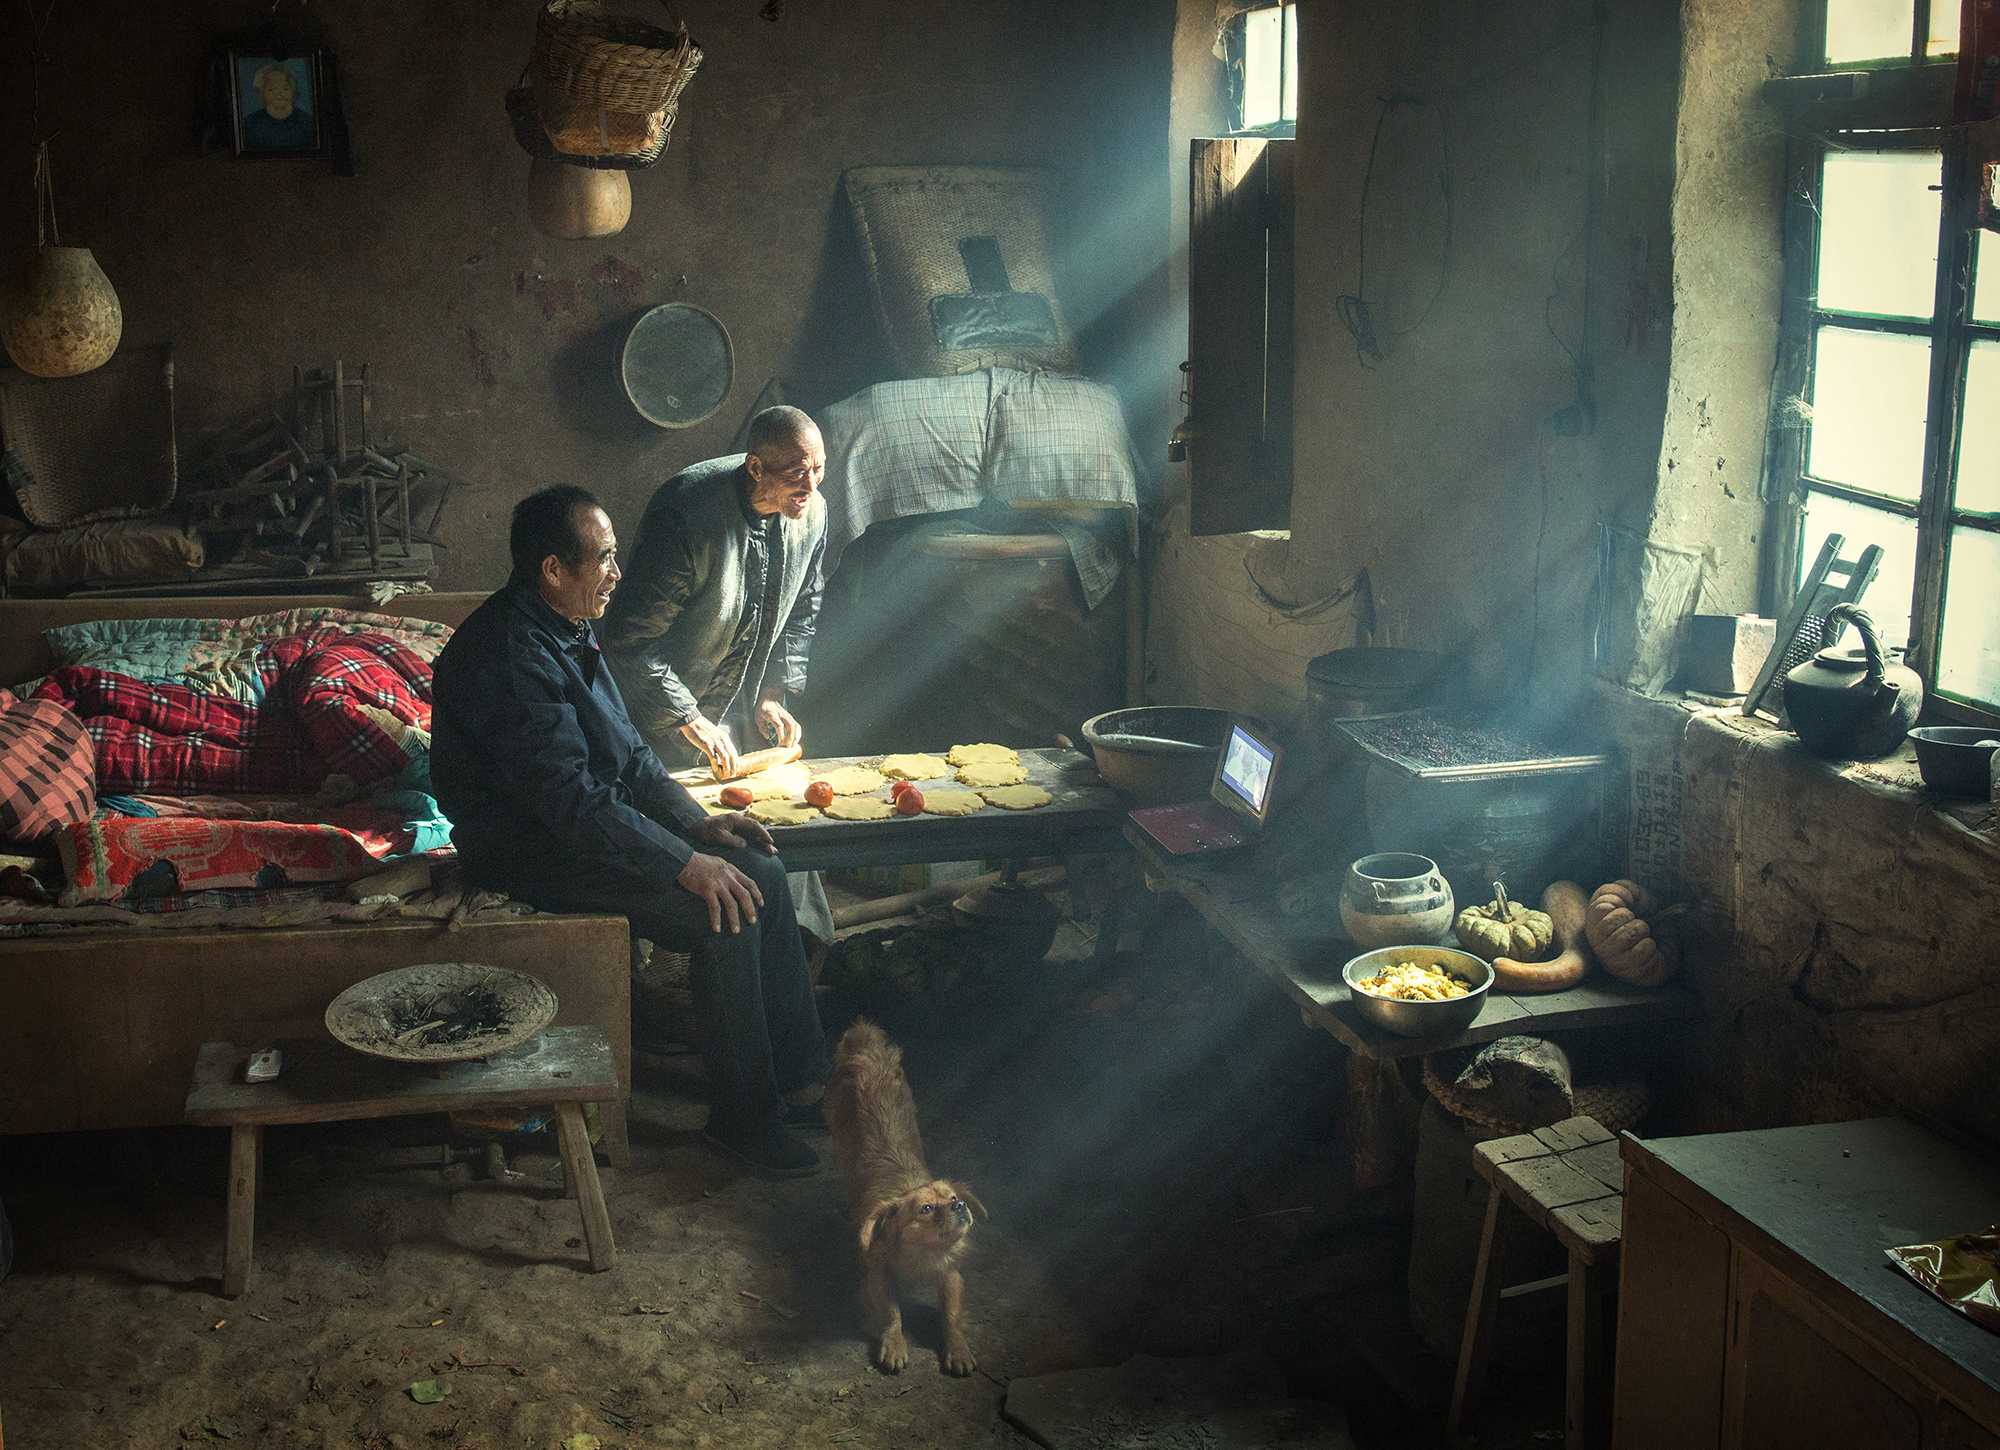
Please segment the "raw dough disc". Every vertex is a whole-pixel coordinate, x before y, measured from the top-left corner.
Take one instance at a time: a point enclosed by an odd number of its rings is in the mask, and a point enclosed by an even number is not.
[[[977,792],[941,789],[924,793],[924,809],[926,813],[944,816],[958,816],[967,815],[982,808],[985,802]]]
[[[1016,785],[1027,780],[1028,772],[1018,764],[996,763],[972,763],[959,770],[956,778],[962,784],[976,788],[999,787]]]
[[[710,777],[688,786],[691,794],[704,805],[714,804],[721,791],[730,786],[740,786],[750,789],[754,801],[795,798],[801,794],[810,777],[804,766],[795,762],[778,766],[727,782],[716,782]]]
[[[892,779],[926,780],[946,775],[950,768],[946,762],[930,755],[912,753],[908,754],[894,754],[884,757],[877,768],[882,774]]]
[[[819,813],[814,807],[797,801],[773,799],[755,802],[747,811],[750,818],[767,824],[786,825],[803,824],[816,819]]]
[[[1021,810],[1031,809],[1048,804],[1053,799],[1049,792],[1033,785],[1009,785],[1000,787],[984,789],[978,793],[990,804],[1008,809]]]
[[[955,745],[948,753],[947,758],[952,765],[962,766],[972,764],[1018,764],[1019,758],[1018,753],[1010,748],[992,744]]]
[[[879,798],[850,796],[839,796],[825,809],[825,814],[836,819],[858,821],[885,819],[896,813],[892,804]]]
[[[863,766],[844,766],[820,777],[828,784],[837,796],[861,795],[880,789],[888,784],[887,778],[877,770]]]

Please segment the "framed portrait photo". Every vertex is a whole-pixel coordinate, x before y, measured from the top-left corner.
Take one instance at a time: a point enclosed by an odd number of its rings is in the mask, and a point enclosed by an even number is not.
[[[319,156],[324,150],[324,130],[321,118],[322,74],[317,51],[284,57],[255,55],[231,51],[227,55],[235,155],[254,158]]]

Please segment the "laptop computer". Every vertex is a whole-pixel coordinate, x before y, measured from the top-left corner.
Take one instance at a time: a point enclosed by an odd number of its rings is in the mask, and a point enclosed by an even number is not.
[[[1218,760],[1208,799],[1131,811],[1130,820],[1172,855],[1187,855],[1222,850],[1248,844],[1258,839],[1269,816],[1283,747],[1251,724],[1236,718]]]

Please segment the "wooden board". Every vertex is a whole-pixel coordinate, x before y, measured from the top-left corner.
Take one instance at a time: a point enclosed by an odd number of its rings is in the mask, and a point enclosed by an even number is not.
[[[1352,1051],[1384,1060],[1492,1041],[1518,1032],[1530,1035],[1692,1016],[1695,998],[1682,987],[1638,988],[1597,971],[1568,991],[1538,995],[1489,992],[1479,1015],[1465,1031],[1447,1038],[1401,1038],[1360,1017],[1340,972],[1359,949],[1340,932],[1337,900],[1312,915],[1288,916],[1274,902],[1275,883],[1256,869],[1256,857],[1240,852],[1202,862],[1167,856],[1146,834],[1129,827],[1124,835],[1154,874],[1164,877],[1249,962],[1270,977],[1299,1004],[1307,1021],[1331,1033]]]
[[[324,1007],[344,988],[381,971],[434,960],[475,961],[532,972],[556,991],[559,1025],[598,1024],[608,1029],[621,1081],[629,1085],[630,995],[629,928],[622,916],[541,914],[468,924],[455,934],[430,921],[389,921],[256,930],[119,929],[8,941],[0,953],[0,1134],[181,1124],[185,1094],[201,1044],[214,1040],[261,1041],[323,1034]]]
[[[1698,1450],[1719,1445],[1731,1249],[1729,1239],[1641,1173],[1633,1173],[1626,1192],[1620,1266],[1618,1344],[1612,1442],[1623,1450]]]
[[[923,815],[862,822],[842,821],[823,816],[803,825],[769,828],[787,868],[796,871],[937,861],[998,860],[1016,857],[1116,851],[1122,849],[1121,828],[1127,815],[1123,802],[1103,781],[1088,758],[1072,750],[1022,749],[1018,755],[1031,783],[1050,792],[1050,804],[1022,812],[989,805],[964,818]],[[807,761],[815,776],[848,765],[871,765],[882,758],[880,754]],[[918,784],[919,788],[964,789],[949,776]],[[924,752],[942,758],[949,746]],[[887,787],[871,794],[887,799]]]
[[[2000,1338],[1950,1309],[1889,1264],[1885,1249],[1983,1229],[2000,1218],[2000,1168],[1902,1119],[1869,1120],[1672,1139],[1624,1140],[1627,1163],[1660,1180],[1692,1210],[1845,1317],[1879,1326],[1889,1350],[1962,1402],[1987,1406],[2000,1420]]]
[[[186,1121],[204,1125],[270,1125],[338,1121],[481,1109],[528,1108],[599,1100],[618,1093],[619,1074],[607,1033],[599,1026],[552,1027],[528,1042],[492,1058],[432,1066],[375,1059],[325,1037],[282,1041],[276,1044],[284,1056],[279,1078],[252,1084],[242,1080],[252,1044],[214,1041],[201,1047],[185,1104]]]

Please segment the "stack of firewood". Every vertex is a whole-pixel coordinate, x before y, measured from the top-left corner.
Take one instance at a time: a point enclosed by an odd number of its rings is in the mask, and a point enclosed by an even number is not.
[[[227,434],[186,482],[181,495],[204,538],[233,535],[240,541],[234,559],[296,576],[384,569],[411,561],[413,542],[442,547],[436,531],[456,479],[405,448],[376,447],[366,364],[353,376],[337,361],[330,370],[295,370],[290,418],[275,410]],[[420,529],[412,524],[413,495],[426,493],[430,516]]]

